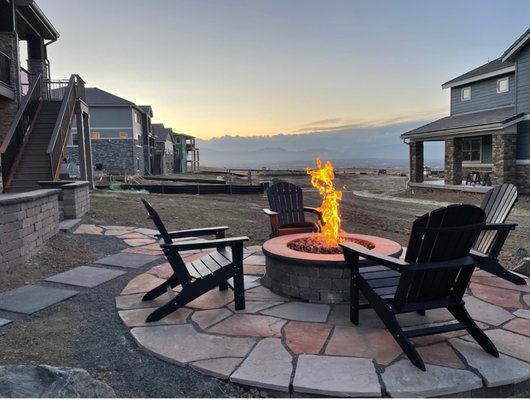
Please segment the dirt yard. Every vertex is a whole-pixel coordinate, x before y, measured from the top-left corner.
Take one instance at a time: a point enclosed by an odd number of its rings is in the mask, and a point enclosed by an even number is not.
[[[65,302],[48,311],[24,319],[1,331],[0,364],[49,364],[57,366],[78,366],[86,369],[98,379],[103,379],[115,389],[120,397],[153,397],[249,396],[248,392],[237,391],[232,385],[206,379],[202,388],[194,382],[202,378],[199,374],[175,367],[166,371],[165,363],[156,360],[138,350],[115,314],[113,299],[131,278],[125,278],[102,290],[95,290],[83,300]],[[269,238],[270,230],[269,222],[262,210],[268,206],[266,195],[183,195],[141,194],[130,192],[96,191],[91,195],[91,211],[83,220],[88,223],[154,228],[139,198],[146,197],[159,212],[168,227],[172,230],[221,225],[230,226],[229,234],[233,236],[245,235],[250,237],[249,245],[259,245]],[[344,231],[383,236],[406,245],[410,227],[415,217],[447,203],[480,203],[483,195],[458,192],[435,191],[423,192],[406,190],[407,178],[396,174],[390,175],[339,173],[336,178],[337,186],[343,190],[343,198],[340,206]],[[60,234],[49,242],[41,252],[25,265],[7,273],[0,273],[0,291],[5,291],[96,260],[104,255],[119,251],[111,241],[83,241],[71,234]],[[530,196],[521,196],[508,221],[520,224],[510,235],[501,255],[501,262],[509,265],[517,249],[530,247]],[[281,178],[303,186],[306,206],[317,206],[321,203],[317,191],[312,188],[308,176],[282,176]],[[170,386],[154,391],[147,381],[153,377]],[[186,377],[181,383],[175,383],[175,374]],[[136,362],[137,372],[128,366]],[[187,381],[194,389],[182,387]],[[281,177],[268,177],[273,181]]]

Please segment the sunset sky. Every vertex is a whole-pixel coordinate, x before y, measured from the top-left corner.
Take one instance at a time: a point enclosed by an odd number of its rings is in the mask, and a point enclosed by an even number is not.
[[[449,92],[440,88],[442,83],[497,57],[530,26],[530,0],[448,0],[440,1],[418,0],[157,0],[37,0],[38,4],[62,36],[48,47],[52,78],[68,78],[71,73],[79,74],[89,87],[98,87],[140,105],[148,104],[153,107],[154,121],[203,139],[230,134],[243,136],[299,133],[343,128],[349,126],[378,126],[404,121],[434,119],[448,114]]]

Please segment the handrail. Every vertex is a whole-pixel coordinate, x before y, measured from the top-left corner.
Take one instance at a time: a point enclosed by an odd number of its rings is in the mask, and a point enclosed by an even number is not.
[[[68,138],[68,134],[72,117],[75,111],[76,97],[76,92],[75,88],[76,84],[76,75],[72,75],[69,80],[62,102],[59,112],[46,152],[49,156],[52,175],[53,179],[55,180],[60,171],[60,167],[62,159],[64,147]]]
[[[2,144],[0,148],[2,171],[2,178],[4,189],[8,185],[16,166],[21,148],[37,113],[42,95],[41,78],[40,73],[32,83],[28,91],[28,94],[22,98],[21,104]]]

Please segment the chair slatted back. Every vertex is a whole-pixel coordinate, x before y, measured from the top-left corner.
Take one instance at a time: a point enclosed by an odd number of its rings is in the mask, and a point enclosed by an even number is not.
[[[305,222],[302,190],[299,186],[286,182],[279,182],[269,187],[267,191],[267,195],[271,211],[277,212],[279,215],[279,222],[280,226],[297,223],[301,223]]]
[[[170,252],[163,251],[168,259],[177,277],[182,284],[186,283],[192,279],[191,275],[190,275],[185,263],[179,253],[174,252],[168,253]],[[148,212],[149,218],[152,219],[156,227],[159,231],[162,238],[165,244],[169,244],[174,243],[169,233],[156,210],[152,207],[150,203],[144,199],[141,199]]]
[[[155,209],[151,206],[149,202],[144,199],[141,199],[148,212],[149,218],[152,219],[156,227],[159,231],[163,240],[167,244],[171,244],[173,242],[168,232],[159,215]]]
[[[480,207],[486,214],[487,217],[486,224],[504,223],[518,199],[518,195],[516,187],[512,184],[502,184],[491,189],[485,194]],[[481,253],[488,254],[495,239],[497,234],[497,231],[482,231],[474,244],[473,248]]]
[[[405,258],[408,263],[423,262],[438,262],[451,260],[467,256],[471,250],[472,246],[485,224],[486,217],[484,211],[477,206],[457,204],[435,210],[418,218],[413,224]],[[405,303],[418,303],[445,299],[450,296],[459,301],[463,295],[473,271],[474,267],[465,268],[435,269],[420,271],[408,271],[403,273],[399,282],[394,302],[398,310]]]

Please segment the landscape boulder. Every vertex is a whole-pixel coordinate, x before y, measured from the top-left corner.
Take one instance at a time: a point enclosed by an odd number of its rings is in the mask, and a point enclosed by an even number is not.
[[[0,366],[0,398],[38,398],[42,397],[51,398],[103,398],[116,397],[114,390],[104,382],[92,378],[86,370],[75,368],[70,368],[56,367],[45,365],[8,365],[4,366]]]

